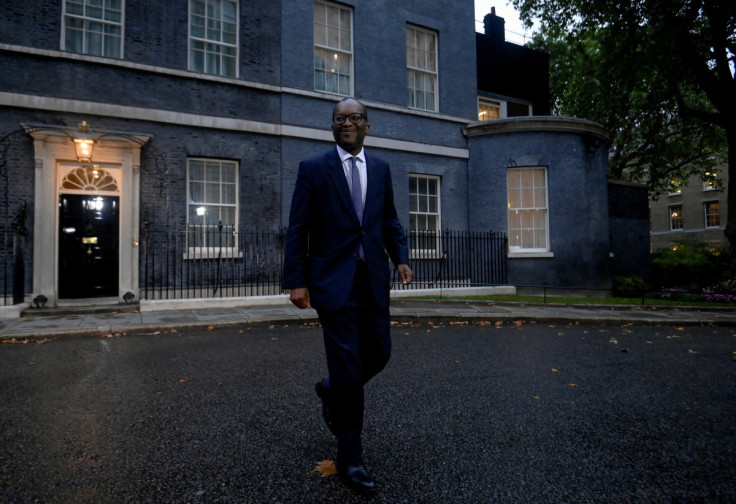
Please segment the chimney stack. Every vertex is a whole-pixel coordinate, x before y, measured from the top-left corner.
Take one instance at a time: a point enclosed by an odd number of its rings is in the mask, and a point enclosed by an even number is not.
[[[484,18],[484,23],[485,35],[490,37],[496,42],[505,42],[505,21],[502,17],[496,16],[495,7],[491,7],[491,13],[486,15]]]

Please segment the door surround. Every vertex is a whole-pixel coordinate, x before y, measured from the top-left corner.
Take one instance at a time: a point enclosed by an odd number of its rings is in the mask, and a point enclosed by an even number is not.
[[[58,257],[59,195],[67,191],[60,190],[61,173],[71,165],[83,166],[77,158],[73,138],[80,130],[67,127],[32,124],[22,124],[26,132],[33,138],[34,150],[33,253],[33,287],[31,299],[42,293],[48,299],[47,306],[56,306],[58,302]],[[119,228],[119,276],[117,302],[123,302],[123,296],[130,291],[139,300],[139,261],[140,155],[141,148],[150,140],[150,135],[89,129],[85,132],[95,140],[92,163],[114,170],[119,174],[120,219]],[[91,303],[110,301],[110,298],[95,298]]]

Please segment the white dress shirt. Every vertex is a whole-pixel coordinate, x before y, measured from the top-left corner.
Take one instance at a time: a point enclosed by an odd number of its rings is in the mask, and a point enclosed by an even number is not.
[[[367,173],[364,149],[362,149],[358,154],[354,156],[343,149],[338,145],[335,146],[342,161],[344,173],[346,177],[348,185],[352,193],[351,164],[350,157],[357,157],[356,166],[359,172],[361,184],[361,188],[363,204],[365,205],[367,184]]]

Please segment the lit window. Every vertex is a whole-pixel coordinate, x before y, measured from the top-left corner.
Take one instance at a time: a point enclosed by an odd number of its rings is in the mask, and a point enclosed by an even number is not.
[[[188,235],[187,239],[189,247],[204,248],[234,247],[234,233],[237,228],[238,221],[237,202],[237,179],[238,167],[237,163],[230,161],[190,158],[188,162],[188,218],[187,223]],[[220,222],[227,232],[221,232],[219,228]]]
[[[352,10],[334,4],[317,1],[314,5],[314,68],[315,90],[344,95],[352,95]]]
[[[232,0],[189,0],[189,70],[196,72],[229,77],[237,77],[238,46],[237,23],[237,3]]]
[[[535,251],[533,252],[549,251],[548,228],[548,214],[546,176],[546,169],[541,167],[509,169],[507,173],[508,220],[509,247],[512,252]]]
[[[717,173],[707,172],[703,174],[703,190],[705,191],[712,190],[716,190],[718,187]]]
[[[440,178],[435,176],[417,175],[410,175],[409,180],[410,224],[411,247],[413,251],[438,251],[440,224]]]
[[[669,187],[669,194],[672,195],[678,195],[682,194],[682,182],[679,178],[674,178],[670,180]]]
[[[682,206],[678,205],[669,207],[670,221],[670,229],[673,230],[684,229],[684,224]]]
[[[438,81],[437,48],[437,33],[416,27],[408,26],[407,31],[406,49],[407,67],[407,89],[408,93],[407,106],[411,108],[433,111],[437,111],[437,85]]]
[[[715,202],[707,202],[704,204],[705,212],[705,227],[720,227],[719,202]]]
[[[497,101],[490,100],[482,98],[478,98],[478,121],[484,121],[496,119],[501,118],[501,103]]]
[[[122,53],[124,0],[65,0],[64,5],[62,44],[65,51],[112,58],[122,58]]]

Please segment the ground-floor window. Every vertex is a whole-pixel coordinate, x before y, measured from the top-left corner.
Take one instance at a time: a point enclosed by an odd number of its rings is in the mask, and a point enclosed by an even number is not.
[[[704,203],[705,217],[705,227],[716,227],[720,226],[719,202],[708,202]]]
[[[546,180],[547,169],[543,167],[510,168],[507,172],[508,225],[509,248],[511,252],[549,252],[547,186]]]
[[[410,175],[409,180],[410,218],[410,227],[412,242],[412,251],[438,251],[438,245],[440,226],[440,177],[427,175]]]
[[[187,243],[190,248],[209,248],[234,247],[234,236],[233,231],[237,229],[238,221],[238,199],[237,182],[238,164],[232,161],[198,158],[189,158],[187,168],[188,184]],[[231,232],[221,232],[219,224]]]
[[[670,224],[670,229],[673,230],[683,229],[684,227],[683,209],[682,205],[669,206]]]

